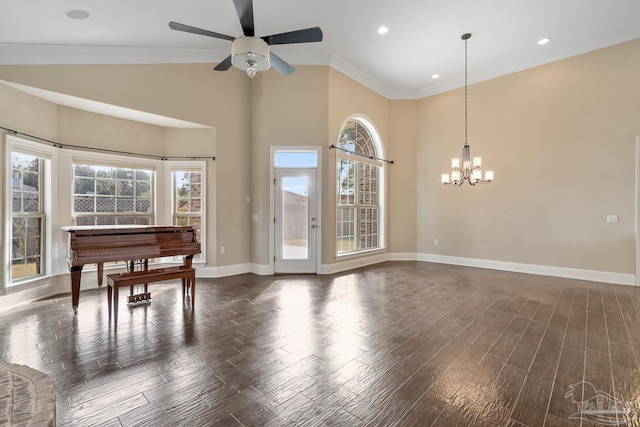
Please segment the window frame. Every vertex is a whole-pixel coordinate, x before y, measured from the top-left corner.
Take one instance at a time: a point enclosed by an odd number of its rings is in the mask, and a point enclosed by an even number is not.
[[[59,230],[60,226],[73,224],[73,194],[74,190],[73,165],[79,163],[138,169],[150,169],[155,171],[155,181],[153,185],[153,203],[154,225],[171,224],[171,202],[170,191],[158,191],[171,185],[171,170],[176,168],[197,168],[203,172],[203,196],[201,254],[198,264],[206,265],[206,244],[207,236],[215,242],[215,182],[209,189],[207,174],[208,162],[203,160],[185,161],[157,160],[140,157],[133,157],[122,154],[98,153],[87,150],[61,148],[51,144],[8,132],[0,132],[0,138],[5,142],[4,153],[4,172],[3,176],[5,197],[4,209],[3,250],[2,248],[4,265],[0,295],[15,294],[31,289],[35,289],[51,277],[61,274],[68,274],[68,266],[64,260],[66,255],[66,235]],[[43,180],[45,220],[44,224],[41,274],[11,282],[12,190],[12,151],[19,151],[45,159],[45,176]],[[177,259],[166,257],[155,260],[162,263],[175,263]],[[207,217],[210,208],[213,216],[211,228],[207,226]],[[92,266],[86,266],[84,271],[93,270]],[[215,172],[211,175],[215,180]]]
[[[166,183],[171,186],[171,190],[170,195],[165,202],[166,210],[168,216],[167,221],[175,226],[176,208],[176,191],[177,187],[174,180],[175,174],[181,172],[197,172],[201,173],[201,210],[199,215],[192,214],[186,216],[200,216],[200,234],[201,254],[194,255],[193,262],[206,263],[207,219],[207,162],[200,160],[194,160],[192,161],[166,161],[166,179]],[[179,215],[185,215],[183,212]]]
[[[337,135],[336,147],[341,147],[340,141],[342,133],[349,123],[355,121],[366,129],[369,134],[375,153],[374,158],[345,152],[340,149],[336,149],[335,165],[336,171],[335,223],[336,229],[334,234],[335,242],[335,256],[338,258],[372,252],[384,251],[386,249],[385,232],[386,227],[385,218],[386,205],[385,200],[386,187],[385,183],[386,165],[384,161],[378,159],[384,158],[383,147],[379,132],[371,120],[361,114],[353,114],[344,120]],[[359,175],[360,164],[372,166],[377,168],[377,195],[378,201],[377,205],[365,205],[360,202]],[[377,232],[378,246],[371,248],[361,248],[361,210],[370,208],[377,207]],[[340,204],[341,193],[340,161],[353,162],[355,170],[353,204]],[[340,210],[345,207],[354,209],[355,220],[353,221],[355,246],[353,250],[340,252],[341,243],[339,233],[340,227],[350,223],[341,221]]]
[[[153,225],[156,223],[157,211],[156,205],[157,185],[157,174],[155,165],[128,164],[122,160],[118,160],[111,163],[107,160],[92,160],[88,159],[74,158],[72,162],[71,184],[72,188],[71,197],[71,206],[72,222],[76,225],[102,225],[100,224],[78,224],[78,219],[87,218],[96,218],[97,222],[101,217],[106,218],[112,217],[116,219],[116,224],[104,224],[107,225],[134,225],[138,224],[137,220],[132,224],[118,224],[118,218],[148,218],[149,223],[143,225]],[[100,168],[105,167],[115,169],[129,169],[134,171],[134,175],[139,171],[150,172],[150,197],[149,203],[151,211],[144,213],[132,211],[134,212],[103,212],[95,210],[95,205],[93,212],[75,212],[75,197],[83,194],[76,194],[76,178],[87,179],[81,176],[76,176],[76,165]],[[114,179],[114,209],[116,209],[118,197],[117,190],[117,184],[120,179],[116,176],[108,179]],[[134,195],[131,200],[135,203],[136,199],[135,192],[135,186],[138,181],[135,175],[132,179],[134,188]],[[90,178],[95,184],[100,179],[97,175]],[[93,193],[94,203],[98,200],[99,195]],[[126,181],[124,178],[120,181]]]
[[[5,289],[16,289],[52,275],[51,247],[52,237],[52,188],[57,184],[57,160],[54,148],[23,138],[6,133],[4,137],[5,141],[5,195],[5,227],[4,263],[5,262],[4,277]],[[39,191],[40,205],[38,213],[17,214],[23,218],[41,218],[40,235],[40,273],[15,279],[12,278],[12,269],[13,253],[12,249],[13,235],[13,220],[15,216],[13,210],[13,167],[12,160],[14,152],[38,157],[42,169],[39,173]]]

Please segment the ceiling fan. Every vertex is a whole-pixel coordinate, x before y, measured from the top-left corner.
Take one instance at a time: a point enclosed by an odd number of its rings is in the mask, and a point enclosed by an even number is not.
[[[213,70],[220,71],[227,71],[232,65],[246,72],[251,79],[259,72],[267,70],[271,66],[284,75],[290,74],[296,69],[269,50],[271,45],[317,42],[322,41],[323,35],[320,27],[315,27],[261,37],[256,37],[254,31],[253,0],[233,0],[243,31],[244,35],[237,38],[171,21],[169,25],[170,29],[211,37],[232,41],[231,54],[216,66]]]

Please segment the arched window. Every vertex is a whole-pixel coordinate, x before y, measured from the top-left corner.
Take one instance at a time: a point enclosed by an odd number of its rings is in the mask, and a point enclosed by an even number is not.
[[[341,255],[377,249],[384,247],[383,225],[384,211],[383,207],[384,183],[384,163],[377,158],[383,158],[382,147],[379,137],[372,124],[364,118],[349,118],[345,123],[340,133],[336,150],[337,164],[337,200],[336,227],[337,233],[336,254]]]

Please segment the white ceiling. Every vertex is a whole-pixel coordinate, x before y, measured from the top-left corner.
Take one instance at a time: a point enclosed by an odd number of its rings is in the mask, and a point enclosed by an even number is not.
[[[367,0],[254,0],[255,35],[262,36],[315,26],[323,28],[324,40],[319,43],[273,46],[274,53],[292,64],[329,64],[388,98],[419,98],[461,86],[464,81],[464,43],[459,37],[466,32],[474,33],[469,42],[469,82],[473,83],[640,37],[640,0]],[[0,64],[219,62],[229,54],[230,42],[171,30],[167,22],[173,21],[233,36],[240,36],[242,32],[232,0],[138,0],[134,1],[114,0],[0,0]],[[77,8],[87,10],[91,16],[83,21],[67,18],[66,11]],[[378,35],[377,29],[381,24],[390,27],[387,35]],[[543,37],[552,38],[549,44],[540,47],[536,42]],[[435,73],[441,75],[439,79],[430,78]],[[242,72],[232,68],[229,72]]]

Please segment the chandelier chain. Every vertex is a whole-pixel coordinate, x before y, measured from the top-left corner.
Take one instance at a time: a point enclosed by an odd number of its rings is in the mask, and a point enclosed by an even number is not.
[[[464,98],[465,106],[465,145],[468,145],[468,137],[467,139],[468,131],[468,75],[468,66],[467,51],[467,47],[468,37],[464,39],[465,45],[465,100]]]

